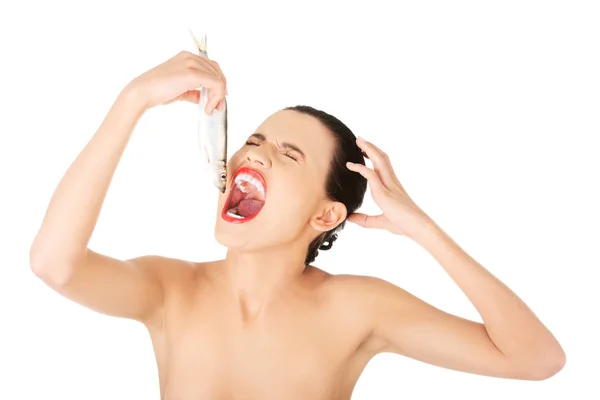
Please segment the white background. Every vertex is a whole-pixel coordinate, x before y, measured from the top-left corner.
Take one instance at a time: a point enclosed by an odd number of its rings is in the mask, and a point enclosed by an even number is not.
[[[600,399],[598,384],[598,288],[600,203],[598,146],[600,93],[599,14],[592,1],[410,2],[365,2],[359,6],[330,2],[233,3],[224,1],[120,2],[53,2],[2,3],[0,11],[1,70],[0,169],[1,178],[0,237],[0,388],[5,399],[159,399],[157,374],[149,337],[140,324],[92,312],[55,294],[29,272],[28,252],[56,184],[98,127],[121,88],[133,78],[184,49],[194,51],[187,26],[208,34],[210,56],[220,63],[229,80],[230,155],[268,115],[287,105],[308,104],[328,111],[389,153],[398,176],[414,200],[462,247],[519,294],[558,338],[567,352],[567,366],[552,379],[540,382],[509,381],[453,372],[393,355],[380,355],[367,366],[356,387],[353,399],[465,399]],[[116,173],[89,247],[122,259],[150,253],[196,261],[224,256],[225,250],[212,239],[217,191],[200,179],[196,132],[197,109],[189,103],[155,108],[141,119]],[[429,254],[408,239],[349,225],[331,251],[322,253],[315,264],[329,272],[373,275],[392,281],[445,311],[480,320],[473,307]],[[362,210],[378,212],[369,195]]]

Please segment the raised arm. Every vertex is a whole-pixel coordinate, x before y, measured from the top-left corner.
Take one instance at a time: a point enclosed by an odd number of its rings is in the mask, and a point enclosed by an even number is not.
[[[514,304],[518,298],[499,300],[482,291],[475,303],[483,316],[484,323],[476,322],[447,313],[429,304],[388,282],[369,277],[369,294],[365,296],[372,319],[372,331],[369,345],[379,353],[386,352],[400,354],[430,364],[450,369],[481,375],[505,378],[532,380],[543,380],[556,374],[564,365],[564,353],[552,335],[523,304]]]
[[[68,169],[54,192],[43,221],[30,249],[30,265],[36,275],[59,293],[87,307],[102,313],[146,322],[152,319],[162,304],[163,296],[161,273],[164,264],[160,257],[148,256],[125,260],[120,260],[89,250],[88,244],[96,224],[112,178],[137,122],[146,110],[157,105],[182,100],[198,103],[198,91],[194,89],[204,86],[210,88],[213,97],[206,110],[210,112],[225,97],[224,77],[216,63],[187,52],[181,53],[134,79],[119,95],[96,133]]]
[[[383,214],[373,217],[362,214],[351,215],[349,220],[365,227],[385,229],[393,233],[404,235],[414,240],[432,255],[464,293],[481,315],[483,323],[473,322],[441,311],[391,284],[374,279],[368,283],[371,287],[365,300],[371,307],[370,311],[374,315],[371,339],[380,351],[398,353],[433,364],[467,372],[501,377],[536,380],[548,378],[561,370],[566,360],[564,352],[557,340],[520,298],[463,250],[411,200],[395,175],[387,155],[371,143],[359,139],[358,144],[372,161],[374,170],[362,165],[348,165],[350,169],[360,173],[368,180],[374,200],[381,207]]]

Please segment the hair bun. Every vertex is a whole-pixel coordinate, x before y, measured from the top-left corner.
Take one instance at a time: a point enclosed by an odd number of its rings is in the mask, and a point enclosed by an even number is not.
[[[335,241],[338,237],[336,233],[333,234],[326,238],[319,248],[321,250],[327,250],[331,249],[332,246]]]

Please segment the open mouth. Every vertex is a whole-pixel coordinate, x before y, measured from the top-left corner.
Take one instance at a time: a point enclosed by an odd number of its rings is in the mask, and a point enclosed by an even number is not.
[[[222,213],[222,218],[228,222],[237,223],[247,222],[256,217],[264,205],[266,192],[266,183],[262,175],[253,169],[243,167],[239,169],[233,178],[232,187],[224,206]]]

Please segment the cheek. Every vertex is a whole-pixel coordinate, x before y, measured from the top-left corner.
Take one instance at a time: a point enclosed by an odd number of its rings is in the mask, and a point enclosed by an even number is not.
[[[228,173],[229,175],[233,174],[236,167],[240,162],[243,159],[244,153],[241,149],[231,155],[227,163],[227,167]]]
[[[277,182],[273,182],[272,189],[268,189],[267,196],[268,208],[272,209],[274,213],[280,216],[285,216],[292,225],[304,224],[314,211],[315,207],[318,202],[318,193],[315,189],[315,185],[302,178],[295,176],[288,176],[287,179],[278,179]]]

